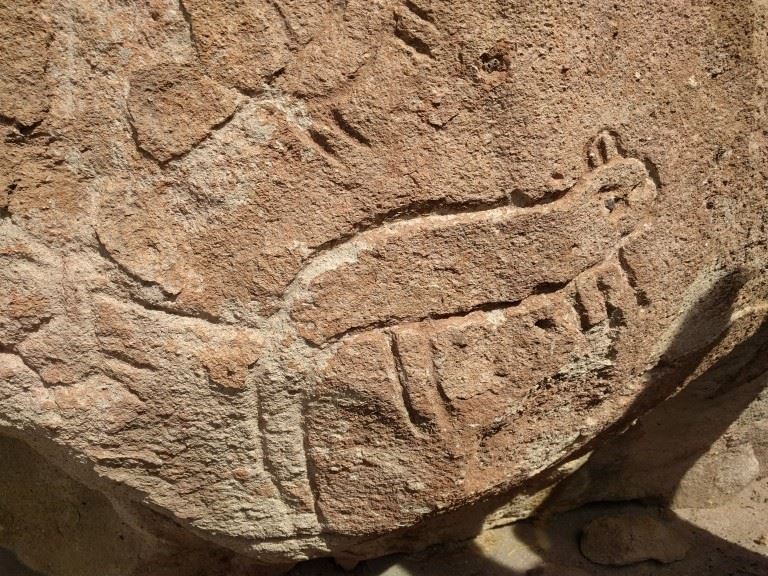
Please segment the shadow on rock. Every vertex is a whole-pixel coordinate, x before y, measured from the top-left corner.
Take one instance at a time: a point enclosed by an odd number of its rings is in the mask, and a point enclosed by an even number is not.
[[[739,271],[724,275],[707,290],[677,324],[676,333],[649,374],[646,390],[613,428],[612,438],[598,437],[584,452],[592,452],[584,465],[551,493],[535,512],[532,520],[481,533],[468,545],[441,545],[416,554],[391,556],[361,563],[352,571],[359,576],[430,576],[434,575],[483,576],[581,576],[589,574],[658,575],[701,574],[768,575],[768,557],[717,536],[675,515],[665,507],[674,502],[687,473],[765,389],[768,378],[768,320],[734,323],[734,305],[748,278]],[[297,576],[315,576],[345,573],[330,561],[306,563],[291,572]],[[478,534],[480,523],[471,520],[466,532]],[[585,527],[590,527],[590,541],[585,543]],[[552,471],[540,475],[544,480]]]

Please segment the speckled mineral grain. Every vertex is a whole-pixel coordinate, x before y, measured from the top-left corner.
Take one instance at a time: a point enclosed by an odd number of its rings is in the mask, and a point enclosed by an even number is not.
[[[166,540],[203,542],[270,564],[324,555],[355,558],[425,545],[461,532],[450,519],[494,498],[506,498],[577,458],[749,337],[766,315],[766,5],[763,0],[605,1],[259,0],[30,1],[0,1],[0,427],[4,434],[20,438],[111,503],[132,529]]]

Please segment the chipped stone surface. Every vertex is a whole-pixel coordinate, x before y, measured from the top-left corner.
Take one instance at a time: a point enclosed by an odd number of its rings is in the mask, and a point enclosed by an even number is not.
[[[276,564],[325,554],[351,559],[424,545],[454,533],[445,526],[408,543],[397,530],[436,525],[450,515],[553,474],[709,366],[751,336],[766,314],[765,68],[758,2],[622,3],[373,2],[153,0],[144,4],[76,0],[3,5],[0,105],[0,428],[23,438],[87,485],[133,511],[131,520],[155,532],[159,517],[220,547]]]

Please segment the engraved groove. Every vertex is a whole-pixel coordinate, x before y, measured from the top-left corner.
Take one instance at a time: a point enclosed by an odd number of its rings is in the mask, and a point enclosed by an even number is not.
[[[230,325],[235,324],[212,314],[203,311],[187,312],[171,308],[167,305],[155,303],[132,294],[127,296],[131,303],[139,306],[147,311],[154,312],[158,312],[167,315],[171,317],[202,321],[212,325]]]
[[[432,340],[429,344],[429,352],[431,360],[430,365],[430,372],[433,388],[436,390],[445,410],[450,414],[454,414],[456,410],[451,401],[450,397],[447,393],[444,385],[440,377],[437,365],[437,349],[435,344]]]
[[[143,157],[157,164],[160,168],[164,168],[173,162],[184,158],[206,142],[218,131],[222,129],[232,121],[240,110],[241,105],[237,104],[231,113],[226,116],[220,121],[212,125],[206,134],[190,145],[189,148],[180,152],[173,154],[162,160],[159,159],[141,145],[137,129],[136,129],[133,117],[130,112],[126,115],[130,131],[131,137],[136,148]]]
[[[358,143],[368,147],[372,146],[368,138],[350,124],[346,120],[338,109],[333,109],[331,113],[334,120],[338,126],[345,134]]]
[[[106,292],[94,291],[105,297],[125,304],[137,306],[147,312],[154,313],[160,313],[172,319],[181,319],[201,321],[213,326],[222,325],[232,325],[234,324],[223,319],[207,313],[199,311],[192,313],[173,309],[165,305],[156,303],[140,297],[132,293],[122,294],[123,300],[116,298],[112,295]]]
[[[420,7],[410,0],[404,0],[404,6],[415,15],[422,20],[431,24],[434,24],[434,20],[431,14],[426,10]]]
[[[175,296],[166,290],[158,283],[151,281],[145,279],[133,272],[115,258],[101,239],[99,234],[95,231],[94,235],[97,243],[97,252],[101,257],[115,266],[120,272],[131,280],[145,287],[151,287],[159,289],[165,297],[172,298]]]
[[[603,299],[610,327],[613,328],[626,325],[625,313],[620,307],[616,305],[611,296],[611,288],[602,277],[598,277],[596,283],[597,288]]]
[[[291,500],[286,493],[281,481],[276,472],[273,465],[269,443],[267,429],[266,409],[263,397],[262,391],[257,389],[255,393],[257,416],[256,421],[262,455],[263,465],[264,470],[268,475],[270,480],[284,502]]]
[[[576,288],[572,296],[568,300],[571,306],[579,319],[581,332],[587,332],[591,327],[588,310],[584,302],[582,293]]]
[[[107,357],[115,360],[119,362],[130,366],[136,369],[145,371],[156,372],[157,368],[150,364],[134,360],[124,352],[119,350],[107,350],[102,348],[101,352]]]
[[[328,136],[312,128],[308,128],[307,131],[311,139],[322,151],[324,156],[331,156],[335,161],[337,153],[330,141]]]
[[[298,42],[298,37],[293,27],[290,23],[280,3],[276,0],[269,0],[268,3],[277,13],[286,32],[287,37],[294,42]]]
[[[324,339],[323,347],[368,331],[385,328],[397,325],[417,324],[426,321],[434,321],[461,318],[477,312],[486,312],[503,311],[520,306],[526,299],[539,295],[553,294],[566,287],[571,281],[560,283],[541,283],[526,297],[518,300],[510,301],[486,302],[457,311],[412,317],[393,317],[383,320],[352,328],[332,335]]]
[[[305,396],[302,402],[301,410],[302,432],[302,452],[305,458],[305,466],[308,486],[313,498],[313,508],[314,514],[318,522],[322,525],[328,523],[320,505],[320,498],[321,496],[317,480],[317,471],[311,456],[312,447],[309,438],[309,431],[310,427],[306,425],[307,417],[309,413],[309,401]]]
[[[621,269],[626,277],[628,284],[632,288],[637,304],[641,307],[648,307],[651,303],[646,293],[638,286],[636,274],[627,259],[624,247],[620,247],[618,251],[618,261]]]
[[[435,216],[457,216],[490,210],[508,205],[508,201],[506,197],[495,200],[489,201],[474,201],[459,203],[447,203],[442,199],[417,202],[381,213],[370,219],[357,224],[352,231],[317,245],[313,247],[313,253],[309,260],[313,260],[342,245],[353,240],[361,235],[383,226],[407,222]]]
[[[42,376],[39,370],[29,363],[28,359],[19,351],[17,346],[6,346],[0,345],[0,354],[6,354],[16,356],[22,363],[27,369],[34,373],[43,384],[47,385],[48,383]]]
[[[428,420],[416,409],[410,396],[409,384],[398,342],[397,336],[389,331],[387,334],[390,350],[394,363],[397,383],[402,400],[403,407],[406,414],[411,425],[416,428],[423,428],[428,424]]]
[[[179,9],[182,16],[187,26],[190,42],[196,55],[200,55],[199,45],[195,34],[192,21],[192,17],[185,4],[184,5],[184,0],[178,0]]]
[[[11,127],[18,131],[24,138],[29,137],[37,127],[41,125],[43,121],[42,119],[28,124],[25,124],[15,118],[0,114],[0,124]]]
[[[394,34],[401,42],[419,54],[434,59],[434,56],[430,46],[424,41],[405,28],[399,18],[395,22]]]

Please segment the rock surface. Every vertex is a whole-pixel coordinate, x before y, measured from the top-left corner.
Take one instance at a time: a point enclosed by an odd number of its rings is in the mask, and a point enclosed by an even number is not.
[[[682,4],[659,1],[518,3],[401,1],[379,2],[153,0],[139,4],[88,0],[21,2],[2,4],[0,107],[0,429],[21,438],[86,485],[108,496],[129,522],[154,536],[193,537],[275,564],[326,554],[351,559],[420,546],[463,532],[445,518],[544,480],[753,338],[766,315],[766,79],[763,0]]]
[[[658,514],[643,511],[628,514],[598,517],[585,526],[580,542],[581,551],[588,559],[597,564],[621,566],[652,560],[666,564],[672,563],[683,559],[688,551],[690,546],[682,533],[674,528],[673,524]]]

